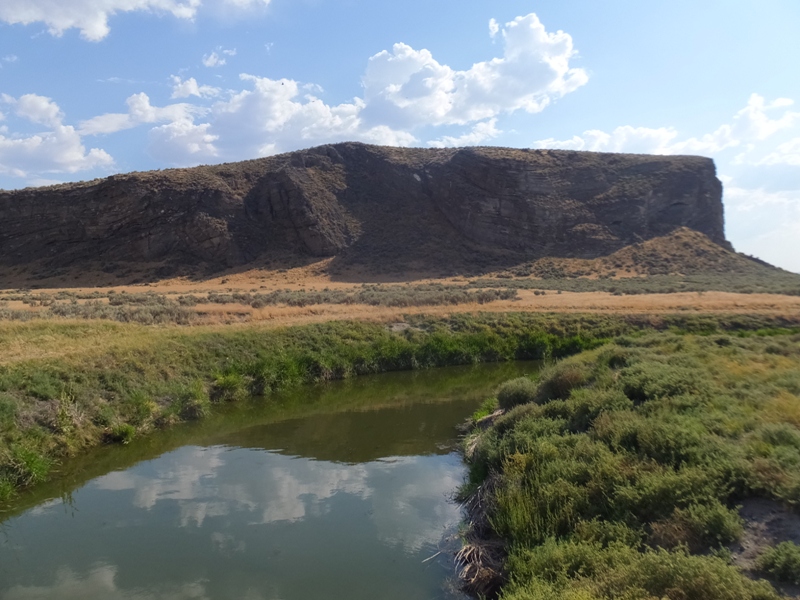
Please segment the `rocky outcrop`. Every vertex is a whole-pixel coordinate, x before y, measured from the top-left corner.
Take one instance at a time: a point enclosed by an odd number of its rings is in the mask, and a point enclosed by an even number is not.
[[[679,227],[690,227],[726,248],[720,186],[712,160],[700,157],[629,155],[562,151],[489,148],[451,149],[399,149],[344,143],[240,163],[120,175],[90,182],[0,193],[0,263],[8,265],[37,261],[55,267],[101,261],[130,262],[206,263],[220,267],[237,265],[271,254],[290,253],[317,256],[348,255],[356,259],[405,260],[465,249],[511,253],[530,258],[545,256],[597,257],[631,244],[669,233]]]

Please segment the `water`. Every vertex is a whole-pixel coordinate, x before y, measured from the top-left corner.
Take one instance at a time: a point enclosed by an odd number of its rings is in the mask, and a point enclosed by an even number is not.
[[[307,387],[279,399],[233,407],[221,416],[132,443],[129,447],[104,448],[69,464],[57,481],[26,496],[0,526],[0,599],[124,599],[147,600],[229,599],[245,600],[414,599],[454,598],[452,553],[461,516],[451,497],[463,479],[464,467],[455,451],[456,425],[471,413],[499,382],[535,368],[522,363],[383,375],[317,387]]]

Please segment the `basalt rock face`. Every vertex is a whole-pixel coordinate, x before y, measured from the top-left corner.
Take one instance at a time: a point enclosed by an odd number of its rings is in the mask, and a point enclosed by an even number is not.
[[[531,258],[546,256],[597,257],[627,245],[669,233],[679,227],[695,229],[726,248],[720,185],[710,158],[674,157],[492,148],[450,149],[399,149],[344,143],[239,163],[114,176],[90,182],[0,193],[0,264],[38,262],[56,267],[101,261],[191,263],[233,266],[276,253],[324,256],[381,257],[386,260],[426,258],[460,249],[498,251]]]

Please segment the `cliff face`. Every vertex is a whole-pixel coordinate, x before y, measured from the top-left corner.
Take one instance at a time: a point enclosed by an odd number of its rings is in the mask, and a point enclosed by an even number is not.
[[[327,256],[339,254],[398,260],[463,249],[501,251],[531,258],[546,256],[596,257],[685,226],[702,233],[726,248],[720,185],[711,159],[489,148],[459,149],[398,149],[344,143],[234,164],[121,175],[91,182],[0,193],[0,263],[8,265],[39,261],[55,267],[101,261],[169,262],[175,264],[203,262],[218,266],[234,266],[275,252]]]

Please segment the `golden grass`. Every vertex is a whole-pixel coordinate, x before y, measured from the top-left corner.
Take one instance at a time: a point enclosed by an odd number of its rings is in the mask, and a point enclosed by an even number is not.
[[[777,423],[788,423],[796,427],[800,428],[800,397],[791,393],[786,390],[780,390],[777,394],[767,402],[763,408],[763,412],[764,418],[770,422]]]

